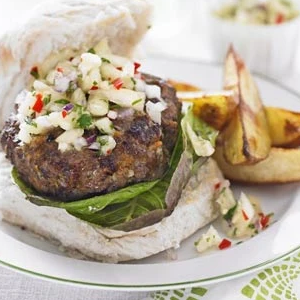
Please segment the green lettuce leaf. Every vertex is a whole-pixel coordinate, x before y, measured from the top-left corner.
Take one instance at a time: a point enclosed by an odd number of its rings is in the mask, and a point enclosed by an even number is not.
[[[210,156],[214,153],[215,147],[215,143],[218,133],[215,129],[211,127],[201,119],[195,117],[192,110],[192,107],[189,107],[185,116],[181,121],[181,125],[183,133],[185,145],[185,148],[195,152],[198,157],[205,157]]]

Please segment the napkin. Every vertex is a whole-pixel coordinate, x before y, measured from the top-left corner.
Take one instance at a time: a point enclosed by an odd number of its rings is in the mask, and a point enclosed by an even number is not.
[[[191,288],[163,291],[156,291],[143,300],[216,300],[220,299],[225,300],[240,300],[244,299],[265,300],[283,300],[287,299],[296,300],[300,300],[300,251],[273,266],[264,269],[255,273],[235,279],[218,283],[211,285]]]

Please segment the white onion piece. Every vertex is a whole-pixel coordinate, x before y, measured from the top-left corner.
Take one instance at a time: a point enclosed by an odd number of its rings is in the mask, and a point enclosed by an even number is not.
[[[81,72],[83,77],[85,77],[91,69],[100,67],[102,62],[99,56],[91,53],[83,53],[81,56],[81,62],[78,67]]]
[[[88,148],[88,149],[95,150],[100,150],[100,144],[97,142],[93,142]]]
[[[99,97],[98,96],[97,94],[93,94],[89,96],[89,98],[87,106],[88,111],[94,116],[103,116],[107,114],[109,110],[109,104],[107,100],[104,100]]]
[[[214,247],[218,246],[221,241],[221,238],[219,234],[213,226],[210,226],[209,230],[201,236],[201,237],[196,244],[197,251],[201,253],[213,247]]]
[[[68,77],[63,75],[63,73],[59,72],[55,72],[54,85],[54,90],[58,92],[62,93],[66,92],[69,87],[70,81],[72,81]]]
[[[112,121],[107,117],[106,117],[98,119],[94,124],[98,128],[100,132],[112,135],[114,133],[114,129]]]
[[[109,100],[109,101],[119,105],[122,107],[130,107],[138,111],[143,111],[144,109],[145,100],[146,96],[144,93],[140,92],[133,91],[128,89],[122,89],[118,90],[109,90],[105,91],[105,90],[91,92],[91,94],[93,94],[97,95],[101,99],[105,99]]]
[[[247,216],[250,221],[251,221],[255,214],[255,211],[252,204],[247,196],[243,193],[241,193],[239,201],[240,201],[242,209]]]
[[[108,118],[113,120],[117,118],[118,117],[118,113],[116,111],[110,110],[109,109],[108,115],[107,113]]]
[[[73,143],[75,142],[77,138],[82,137],[84,130],[82,129],[73,129],[66,131],[59,136],[57,137],[55,141],[59,143]]]
[[[75,104],[81,105],[82,106],[86,106],[87,103],[85,94],[84,93],[82,90],[83,89],[77,88],[73,93],[71,97],[71,102]]]
[[[98,138],[101,148],[101,153],[104,155],[109,155],[114,148],[116,147],[116,143],[113,137],[109,135],[103,135]]]
[[[154,122],[159,124],[160,126],[161,122],[161,112],[165,110],[166,109],[166,105],[160,102],[154,103],[150,101],[149,100],[146,104],[146,111],[147,113]]]
[[[88,73],[87,75],[83,76],[81,83],[81,87],[84,92],[88,92],[95,84],[97,86],[101,80],[101,76],[100,73],[99,68],[92,68]]]
[[[146,84],[143,80],[135,78],[136,83],[135,88],[135,90],[141,92],[145,92],[145,90]]]
[[[80,151],[83,147],[87,146],[87,142],[85,138],[81,137],[77,138],[73,143],[74,147],[77,151]]]
[[[147,96],[147,98],[151,99],[154,98],[160,99],[161,97],[161,88],[159,86],[155,85],[150,85],[146,84],[145,87],[145,92]]]
[[[111,64],[110,64],[104,63],[106,64],[102,64],[101,69],[100,67],[102,77],[106,80],[112,81],[118,78],[122,77],[122,71],[121,71],[117,69]]]

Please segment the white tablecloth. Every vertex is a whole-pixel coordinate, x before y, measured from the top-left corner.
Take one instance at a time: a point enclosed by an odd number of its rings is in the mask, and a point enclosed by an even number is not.
[[[150,293],[140,292],[133,293],[96,290],[68,286],[52,282],[47,282],[0,267],[0,300],[7,300],[75,300],[83,299],[94,300],[98,299],[117,300],[141,300],[146,297],[150,297]],[[168,292],[152,294],[151,299],[179,299],[183,300],[187,299],[191,300],[196,299],[207,299],[211,300],[220,299],[236,300],[249,298],[254,299],[258,294],[265,295],[258,292],[260,283],[255,274],[232,281],[212,286],[191,290],[183,290],[175,292]],[[194,59],[207,60],[211,59],[209,52],[205,46],[205,35],[201,34],[202,43],[196,42],[202,29],[199,31],[196,30],[190,31],[190,35],[186,34],[181,37],[190,43],[188,48],[184,41],[179,42],[175,42],[175,36],[172,43],[167,43],[163,50],[164,54],[172,53],[177,56],[188,57]],[[8,1],[0,0],[0,32],[8,28],[10,23],[18,19],[27,10],[40,0],[14,0]],[[280,80],[292,88],[300,92],[299,75],[295,74],[291,75]],[[270,293],[266,296],[258,299],[287,299],[291,293],[286,294],[275,294],[274,298]],[[297,299],[296,293],[300,298],[300,291],[297,292],[294,286],[294,297],[290,299]],[[153,47],[150,51],[157,53],[160,49]],[[298,273],[300,273],[300,265],[296,267]],[[300,286],[300,281],[297,281],[297,287]],[[287,263],[279,264],[280,271],[281,266]],[[151,47],[151,43],[147,47]],[[205,295],[202,298],[201,294]],[[287,286],[286,282],[283,283]]]

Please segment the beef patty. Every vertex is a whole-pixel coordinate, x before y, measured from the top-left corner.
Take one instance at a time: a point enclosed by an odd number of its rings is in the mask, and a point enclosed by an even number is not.
[[[177,138],[181,109],[181,105],[177,100],[175,90],[164,81],[159,78],[144,74],[146,83],[160,86],[162,97],[167,104],[167,109],[162,112],[162,125],[155,123],[146,114],[127,110],[118,112],[120,117],[112,121],[116,130],[114,136],[117,145],[110,155],[101,155],[96,151],[85,148],[80,151],[72,150],[64,152],[59,151],[55,138],[63,132],[59,129],[54,129],[44,135],[33,136],[31,143],[21,146],[17,143],[15,138],[19,131],[19,127],[14,118],[8,120],[2,132],[1,143],[8,157],[17,169],[23,181],[32,187],[41,194],[52,198],[57,201],[71,201],[111,192],[134,183],[153,180],[161,177],[167,169],[169,160]],[[86,130],[85,135],[92,134]],[[154,102],[159,99],[150,99]]]

